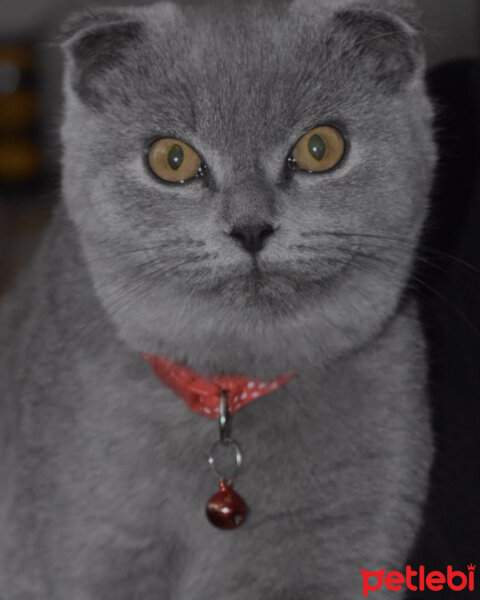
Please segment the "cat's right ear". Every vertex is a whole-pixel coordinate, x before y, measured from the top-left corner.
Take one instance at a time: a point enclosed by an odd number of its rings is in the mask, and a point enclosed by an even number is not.
[[[122,75],[123,68],[127,66],[129,54],[134,47],[140,44],[145,35],[143,22],[126,9],[105,9],[85,12],[74,15],[65,21],[60,34],[60,42],[66,61],[66,86],[74,92],[83,103],[94,109],[101,109],[111,96],[118,93],[119,79]]]

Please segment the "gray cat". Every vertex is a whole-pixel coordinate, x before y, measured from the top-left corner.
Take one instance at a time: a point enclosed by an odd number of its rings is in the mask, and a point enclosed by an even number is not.
[[[417,240],[425,217],[435,157],[431,108],[423,87],[424,62],[418,18],[408,2],[297,0],[293,2],[216,2],[195,4],[163,2],[147,8],[94,11],[69,20],[62,44],[66,59],[63,179],[63,198],[35,261],[3,305],[1,316],[0,411],[0,599],[5,600],[356,600],[362,597],[362,570],[402,569],[418,531],[432,456],[432,439],[427,401],[424,341],[408,283]],[[294,371],[299,376],[283,388],[244,407],[234,418],[234,435],[244,449],[244,466],[235,483],[251,509],[246,523],[236,531],[217,531],[205,518],[203,506],[218,486],[205,458],[218,432],[214,421],[200,417],[156,378],[140,354],[143,350],[189,366],[204,377],[227,373],[268,379]],[[384,587],[370,596],[379,599],[392,596]]]

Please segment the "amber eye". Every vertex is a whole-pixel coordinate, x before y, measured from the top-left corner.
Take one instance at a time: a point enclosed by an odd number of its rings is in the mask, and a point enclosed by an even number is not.
[[[172,138],[161,138],[154,142],[149,149],[148,158],[149,167],[156,176],[165,181],[173,183],[182,183],[202,174],[202,160],[196,151],[182,141]]]
[[[296,144],[293,150],[291,158],[293,158],[294,163],[299,169],[310,172],[324,172],[329,170],[336,166],[342,158],[345,152],[345,141],[341,133],[335,128],[328,126],[320,126],[310,131],[301,138]]]

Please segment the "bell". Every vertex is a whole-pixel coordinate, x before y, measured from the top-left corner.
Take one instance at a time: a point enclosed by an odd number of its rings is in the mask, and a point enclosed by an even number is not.
[[[245,520],[247,513],[247,506],[242,497],[233,490],[233,488],[222,480],[220,483],[220,490],[208,500],[206,507],[206,515],[211,524],[219,529],[228,530],[234,529],[240,526]]]

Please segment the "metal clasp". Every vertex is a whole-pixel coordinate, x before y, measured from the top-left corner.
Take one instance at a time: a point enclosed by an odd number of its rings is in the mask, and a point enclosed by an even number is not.
[[[208,461],[210,465],[219,478],[226,483],[231,484],[242,462],[242,454],[240,449],[236,442],[231,439],[232,420],[228,405],[228,400],[227,393],[223,391],[220,398],[219,415],[218,424],[219,422],[219,431],[220,439],[213,444]],[[225,451],[234,452],[234,459],[233,464],[230,469],[219,469],[216,462],[222,462],[220,453],[225,454]]]
[[[219,415],[219,425],[220,441],[223,442],[230,439],[231,433],[231,416],[229,410],[227,393],[224,391],[222,391],[220,400]]]

